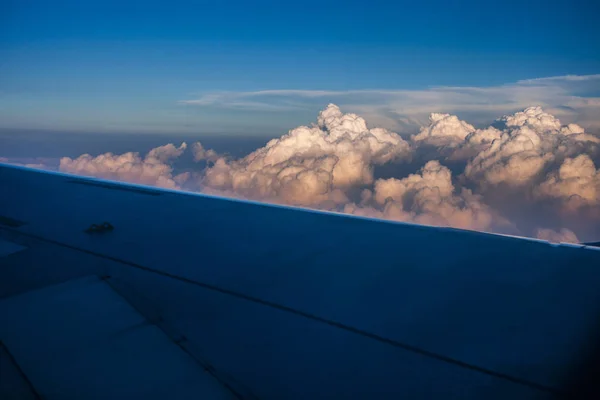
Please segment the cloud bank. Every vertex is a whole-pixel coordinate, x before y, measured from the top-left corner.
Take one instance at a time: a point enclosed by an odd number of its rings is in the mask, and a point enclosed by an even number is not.
[[[573,123],[565,124],[539,106],[528,107],[521,111],[498,118],[491,126],[478,128],[452,114],[431,113],[428,123],[407,139],[385,128],[369,128],[365,119],[353,113],[345,113],[336,105],[330,104],[318,114],[315,124],[298,127],[242,158],[236,159],[205,148],[201,143],[175,145],[169,144],[153,149],[142,158],[138,153],[88,155],[61,159],[59,170],[66,172],[170,188],[195,191],[276,203],[308,207],[372,217],[434,225],[531,236],[553,241],[577,242],[581,238],[600,234],[600,175],[598,158],[600,137]],[[177,173],[174,162],[186,151],[191,151],[197,166],[194,170]]]
[[[108,153],[93,157],[89,154],[85,154],[73,159],[66,157],[61,158],[59,169],[61,171],[80,175],[149,185],[172,189],[180,189],[180,183],[186,182],[188,175],[173,176],[173,168],[168,162],[180,156],[188,146],[183,142],[179,147],[169,144],[152,149],[143,159],[138,153],[130,152],[119,155]]]

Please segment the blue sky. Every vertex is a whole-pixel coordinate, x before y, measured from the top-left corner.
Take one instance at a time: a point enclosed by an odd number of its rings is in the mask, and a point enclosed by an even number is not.
[[[520,107],[525,100],[561,110],[574,107],[563,103],[574,95],[592,99],[599,95],[599,79],[522,82],[533,78],[594,75],[600,73],[600,27],[594,19],[600,12],[600,6],[591,1],[452,1],[387,2],[373,1],[306,1],[300,2],[232,1],[227,2],[181,1],[53,1],[7,0],[0,7],[0,128],[46,129],[91,132],[184,132],[242,134],[272,134],[312,121],[317,110],[332,100],[369,116],[376,123],[403,130],[402,121],[418,124],[426,113],[427,101],[420,101],[418,114],[405,107],[417,98],[433,98],[430,110],[474,114],[474,109],[453,107],[453,97],[459,98],[465,87],[486,89],[484,95],[474,96],[470,102],[502,104],[494,113]],[[560,117],[584,120],[596,111],[590,108]],[[439,88],[456,88],[445,95],[440,103]],[[492,116],[482,115],[482,121]]]

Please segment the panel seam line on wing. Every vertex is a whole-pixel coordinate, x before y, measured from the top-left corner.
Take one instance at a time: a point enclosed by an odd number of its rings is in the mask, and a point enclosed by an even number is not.
[[[144,271],[197,286],[217,292],[300,316],[311,320],[331,326],[389,345],[446,363],[525,386],[556,395],[567,395],[556,389],[548,386],[500,372],[478,366],[408,344],[404,343],[335,321],[287,306],[224,288],[211,284],[198,281],[159,270],[129,261],[47,238],[38,235],[0,226],[0,229],[9,231],[42,241],[101,258]]]

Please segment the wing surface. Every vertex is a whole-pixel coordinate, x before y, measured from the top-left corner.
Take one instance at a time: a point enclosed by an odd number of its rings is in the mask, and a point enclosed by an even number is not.
[[[385,221],[173,191],[0,165],[0,340],[6,350],[0,354],[25,381],[17,383],[0,378],[0,395],[18,383],[42,398],[118,398],[130,398],[143,392],[145,398],[186,398],[202,394],[211,398],[283,399],[433,399],[573,398],[574,371],[584,367],[596,334],[600,305],[600,249],[594,246],[554,244],[538,240]]]

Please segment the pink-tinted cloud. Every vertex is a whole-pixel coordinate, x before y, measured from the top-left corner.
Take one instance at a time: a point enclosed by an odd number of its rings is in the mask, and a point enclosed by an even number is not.
[[[215,165],[207,170],[203,180],[204,185],[214,189],[234,191],[248,198],[282,202],[289,204],[331,208],[348,201],[345,191],[352,187],[371,184],[373,180],[373,166],[410,157],[411,152],[409,144],[397,134],[380,128],[368,129],[365,120],[355,114],[344,114],[336,105],[330,105],[318,115],[317,125],[299,127],[278,139],[273,139],[264,147],[257,150],[240,160],[228,160],[221,158],[216,161]]]
[[[173,177],[173,168],[168,162],[180,156],[187,147],[186,143],[182,143],[179,147],[169,144],[152,149],[143,159],[139,154],[131,152],[120,155],[115,155],[111,153],[102,154],[96,157],[86,154],[73,159],[66,157],[61,158],[59,167],[60,171],[81,175],[149,185],[173,189],[178,189],[183,176]]]
[[[550,173],[545,181],[540,184],[536,189],[535,194],[541,198],[547,197],[560,200],[566,209],[575,211],[582,207],[596,207],[600,206],[600,170],[597,170],[594,163],[590,157],[584,153],[573,158],[566,158],[558,170]]]
[[[419,133],[406,140],[396,133],[382,128],[370,128],[361,116],[341,111],[336,105],[330,104],[318,114],[316,123],[296,128],[239,159],[221,155],[199,143],[189,146],[195,161],[208,161],[193,171],[175,172],[174,163],[187,149],[185,142],[179,146],[169,144],[152,149],[144,158],[137,153],[91,155],[85,154],[74,159],[66,157],[60,160],[60,171],[176,189],[186,188],[213,194],[337,211],[372,217],[459,228],[527,234],[554,241],[578,241],[569,221],[584,221],[589,227],[600,222],[600,172],[594,163],[600,139],[573,123],[564,125],[554,116],[535,106],[503,117],[492,126],[478,129],[453,115],[434,113]],[[549,223],[546,218],[532,216],[526,228],[522,228],[523,213],[518,212],[521,205],[531,209],[555,207],[557,216],[562,209],[570,212],[565,219]],[[492,188],[507,187],[504,202],[494,201]],[[558,230],[536,229],[541,226],[565,226]],[[381,167],[388,167],[385,178],[375,172]],[[598,210],[578,219],[585,208]]]
[[[363,192],[362,205],[348,204],[343,211],[360,215],[405,221],[431,225],[447,226],[470,229],[489,230],[494,222],[500,225],[506,224],[499,214],[483,203],[482,198],[474,194],[467,188],[458,189],[453,185],[451,171],[436,161],[430,161],[416,174],[412,174],[402,179],[380,179],[375,182],[373,193]]]

